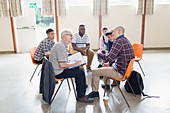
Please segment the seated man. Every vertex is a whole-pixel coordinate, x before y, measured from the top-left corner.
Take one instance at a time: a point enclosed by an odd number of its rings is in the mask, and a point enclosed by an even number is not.
[[[48,59],[49,57],[51,48],[54,46],[55,42],[53,41],[54,37],[54,30],[50,29],[49,28],[46,32],[46,33],[48,37],[46,38],[42,41],[41,42],[36,49],[34,56],[34,61],[37,63],[41,63],[42,65],[43,58],[45,55]]]
[[[72,34],[70,30],[64,30],[61,34],[61,38],[62,38],[52,49],[50,53],[50,59],[49,59],[52,64],[55,74],[57,79],[64,78],[70,78],[74,77],[76,81],[76,85],[77,95],[78,96],[77,100],[83,102],[87,103],[92,102],[93,102],[93,99],[89,99],[86,95],[85,97],[86,87],[86,83],[85,74],[83,70],[77,68],[69,69],[67,68],[72,67],[73,67],[81,63],[82,62],[78,61],[74,63],[68,63],[67,46],[72,40],[73,39]]]
[[[110,50],[112,46],[113,42],[112,42],[108,39],[108,35],[109,36],[113,33],[111,32],[107,32],[107,28],[105,26],[102,30],[103,34],[100,38],[100,50],[98,50],[97,54],[99,51],[102,51],[103,54],[108,53],[109,53]],[[99,64],[98,68],[99,67],[102,67],[102,63],[104,62],[102,62],[103,60],[99,58],[98,58]],[[102,78],[102,77],[103,76],[99,77]],[[96,56],[98,57],[98,55]]]
[[[108,55],[107,55],[100,53],[98,56],[104,60],[110,62],[108,63],[113,63],[112,66],[113,67],[105,67],[94,69],[92,72],[92,82],[91,84],[92,88],[92,92],[89,94],[88,95],[89,98],[94,98],[99,97],[98,88],[99,90],[99,76],[104,76],[104,81],[106,85],[106,79],[107,77],[122,78],[125,73],[127,67],[130,60],[134,58],[135,58],[135,56],[133,48],[131,44],[127,38],[125,38],[124,33],[124,28],[121,26],[117,26],[113,31],[113,37],[110,37],[110,41],[112,41],[113,43],[111,50],[110,51]],[[113,42],[113,41],[115,37],[115,41]]]
[[[80,25],[79,28],[79,32],[74,34],[72,42],[73,51],[72,49],[71,54],[78,53],[76,52],[81,52],[81,54],[88,57],[87,64],[87,71],[91,71],[91,64],[93,59],[94,53],[93,51],[89,49],[90,47],[90,40],[87,34],[85,34],[85,27],[84,25]],[[82,67],[80,68],[84,70]]]

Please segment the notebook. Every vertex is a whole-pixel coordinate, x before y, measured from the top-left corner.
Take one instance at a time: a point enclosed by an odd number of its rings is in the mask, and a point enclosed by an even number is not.
[[[76,66],[68,68],[71,69],[72,69],[80,66],[86,64],[86,63],[83,57],[79,51],[78,53],[76,53],[72,55],[68,56],[68,63],[74,63],[79,60],[83,61],[82,62],[82,63]]]

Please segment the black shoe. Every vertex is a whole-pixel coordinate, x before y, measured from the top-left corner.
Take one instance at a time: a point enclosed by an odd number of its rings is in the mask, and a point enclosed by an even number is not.
[[[110,85],[101,84],[101,86],[104,90],[106,85],[106,90],[110,91],[108,90],[110,90]]]
[[[85,96],[81,98],[77,98],[77,102],[78,101],[86,103],[91,103],[95,100],[86,96]]]
[[[90,98],[99,98],[99,92],[95,92],[93,91],[87,95],[89,99]]]
[[[100,79],[103,79],[103,76],[100,76]]]
[[[111,87],[113,87],[117,86],[115,79],[111,85]],[[118,81],[117,82],[120,86],[120,81]]]
[[[98,68],[101,68],[103,66],[100,64],[99,63]]]

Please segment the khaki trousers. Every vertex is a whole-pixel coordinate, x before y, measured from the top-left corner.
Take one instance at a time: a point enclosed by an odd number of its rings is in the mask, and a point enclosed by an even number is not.
[[[93,59],[94,54],[93,50],[89,49],[88,49],[85,56],[87,56],[87,66],[86,64],[87,69],[91,68],[91,64]],[[71,52],[71,54],[77,53],[79,51],[75,50],[72,49]],[[80,48],[78,49],[84,50],[84,48]],[[82,69],[83,65],[82,68],[80,65],[80,69]],[[84,70],[84,69],[83,68],[83,70]]]
[[[113,67],[104,67],[100,68],[97,68],[92,71],[92,80],[91,84],[92,90],[93,91],[97,92],[99,88],[99,84],[100,76],[101,76],[105,77],[103,78],[105,85],[106,83],[107,76],[108,77],[119,78],[119,79],[123,77],[123,76],[114,70]],[[110,82],[108,79],[107,84],[110,84]]]

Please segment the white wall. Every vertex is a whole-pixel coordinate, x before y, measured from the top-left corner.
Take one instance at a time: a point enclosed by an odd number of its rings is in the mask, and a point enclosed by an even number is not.
[[[170,5],[159,5],[155,6],[155,8],[154,15],[147,15],[146,17],[146,21],[145,19],[146,23],[145,34],[144,47],[146,48],[163,47],[170,47]]]
[[[10,18],[0,18],[0,51],[14,51],[13,45],[12,32],[11,31]]]
[[[107,26],[109,29],[113,29],[116,26],[120,25],[124,27],[125,29],[125,36],[129,39],[131,43],[140,43],[141,32],[140,29],[141,31],[142,16],[140,15],[136,15],[136,7],[134,6],[125,5],[123,6],[113,6],[109,7],[108,14],[108,16],[103,16],[103,20],[102,22],[103,26]]]
[[[61,35],[61,31],[64,29],[71,29],[73,33],[78,32],[78,28],[80,24],[85,24],[86,32],[89,35],[91,44],[91,48],[94,49],[98,49],[98,43],[95,42],[98,42],[99,38],[98,33],[99,35],[98,29],[99,25],[98,27],[99,22],[98,20],[98,16],[93,16],[92,12],[92,8],[86,6],[82,6],[80,7],[76,6],[76,7],[71,6],[67,8],[67,16],[59,16],[59,32]]]
[[[170,37],[169,39],[170,33],[170,5],[156,5],[155,8],[154,15],[146,15],[145,35],[145,39],[144,46],[146,48],[167,47],[170,47]],[[74,6],[71,6],[67,8],[67,16],[59,16],[59,31],[60,35],[63,29],[72,29],[73,33],[78,32],[78,28],[79,24],[83,24],[82,23],[86,25],[86,33],[88,33],[90,37],[91,43],[91,48],[94,49],[98,49],[99,45],[98,46],[99,37],[98,39],[99,29],[98,30],[99,26],[98,27],[99,21],[99,17],[97,16],[93,16],[92,12],[92,8],[87,6],[80,6],[82,7],[77,6],[73,7]],[[103,16],[102,22],[103,26],[107,26],[110,29],[117,25],[121,25],[125,27],[125,35],[131,42],[132,43],[140,43],[141,38],[141,34],[142,16],[136,14],[136,7],[134,6],[127,5],[125,6],[113,6],[109,7],[109,12],[108,16]],[[13,51],[13,46],[12,35],[11,31],[9,18],[0,18],[0,34],[1,32],[0,41],[0,51]]]

